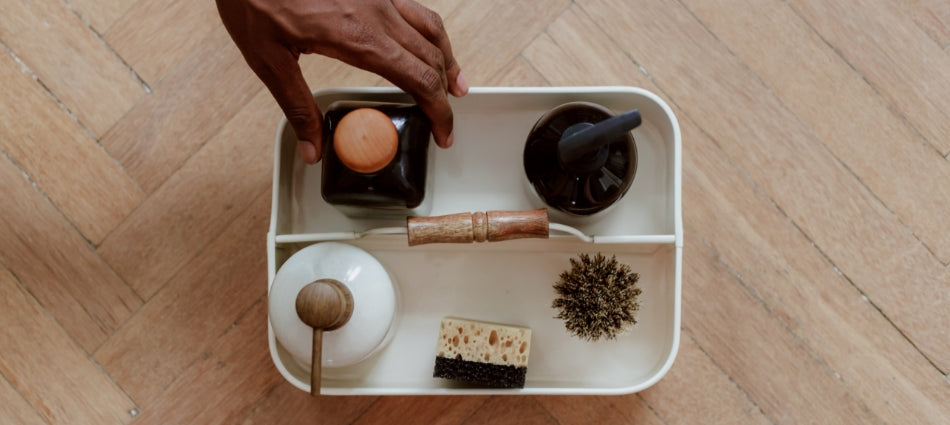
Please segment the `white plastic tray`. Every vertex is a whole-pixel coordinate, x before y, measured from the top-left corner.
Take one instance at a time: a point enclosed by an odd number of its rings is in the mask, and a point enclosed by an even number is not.
[[[340,395],[427,394],[622,394],[640,391],[659,381],[672,364],[678,347],[680,327],[682,229],[681,214],[681,144],[678,124],[670,108],[653,93],[634,87],[576,87],[568,88],[473,88],[466,97],[451,100],[455,118],[455,145],[449,149],[430,148],[434,157],[431,215],[490,210],[519,210],[544,207],[529,195],[521,161],[525,139],[532,126],[543,113],[563,103],[582,100],[598,103],[618,112],[638,108],[644,123],[634,131],[639,157],[637,175],[625,198],[596,223],[575,226],[594,239],[589,243],[572,236],[460,245],[442,244],[408,247],[405,236],[357,236],[366,229],[405,225],[403,220],[351,219],[324,202],[320,194],[320,166],[306,166],[295,156],[296,138],[282,119],[276,136],[272,216],[267,240],[269,288],[279,266],[302,246],[327,240],[347,241],[372,253],[392,273],[401,294],[400,314],[391,343],[371,360],[350,368],[325,370],[322,393]],[[551,305],[555,295],[552,286],[560,273],[570,267],[569,259],[582,252],[612,254],[640,274],[641,306],[636,327],[613,341],[586,342],[569,335]],[[439,323],[447,315],[532,327],[533,335],[525,389],[504,390],[464,388],[432,376]],[[359,100],[412,102],[404,93],[388,88],[346,88],[315,91],[314,98],[323,110],[336,100]],[[273,360],[280,373],[294,386],[309,392],[309,372],[298,365],[276,340],[269,325],[269,345]]]

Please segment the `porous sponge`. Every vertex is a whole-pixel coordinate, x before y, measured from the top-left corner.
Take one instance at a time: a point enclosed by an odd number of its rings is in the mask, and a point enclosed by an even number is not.
[[[434,377],[463,381],[478,385],[497,388],[524,388],[525,379],[530,349],[531,329],[524,327],[499,324],[451,317],[446,317],[441,322],[435,366]]]

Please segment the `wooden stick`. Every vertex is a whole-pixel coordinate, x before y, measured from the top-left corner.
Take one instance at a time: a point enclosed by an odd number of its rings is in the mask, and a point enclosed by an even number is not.
[[[549,234],[549,220],[546,208],[526,211],[494,211],[470,213],[462,213],[431,217],[409,217],[407,221],[408,241],[410,246],[432,243],[467,243],[488,241],[492,242],[523,238],[547,238]]]
[[[298,294],[295,302],[295,306],[298,316],[304,323],[313,328],[313,335],[311,363],[311,395],[316,396],[320,394],[321,388],[322,356],[322,334],[324,330],[328,331],[337,329],[345,324],[352,315],[354,307],[352,292],[342,283],[333,279],[320,279],[305,286]]]
[[[313,328],[312,358],[311,367],[311,376],[310,380],[311,388],[310,394],[313,396],[317,396],[321,394],[322,368],[322,338],[323,330],[319,328]]]

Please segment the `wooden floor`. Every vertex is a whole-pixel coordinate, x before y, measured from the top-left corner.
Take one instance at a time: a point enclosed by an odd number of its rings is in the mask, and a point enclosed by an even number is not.
[[[640,394],[604,397],[340,397],[315,400],[284,381],[273,366],[266,347],[266,231],[270,215],[273,132],[281,115],[270,95],[248,69],[220,23],[212,0],[0,0],[0,152],[0,424],[182,424],[349,423],[528,424],[578,423],[950,424],[950,3],[944,0],[614,0],[433,0],[426,3],[443,16],[461,65],[472,86],[632,85],[654,91],[672,106],[682,128],[684,244],[682,337],[675,365],[662,381]],[[303,66],[312,88],[385,85],[379,77],[318,57],[304,57]]]

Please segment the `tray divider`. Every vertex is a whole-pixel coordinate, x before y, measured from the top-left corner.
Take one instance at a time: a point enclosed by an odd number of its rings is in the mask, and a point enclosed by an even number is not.
[[[593,236],[593,242],[596,244],[673,244],[676,240],[676,236],[672,234],[660,234],[658,235],[597,235]]]

